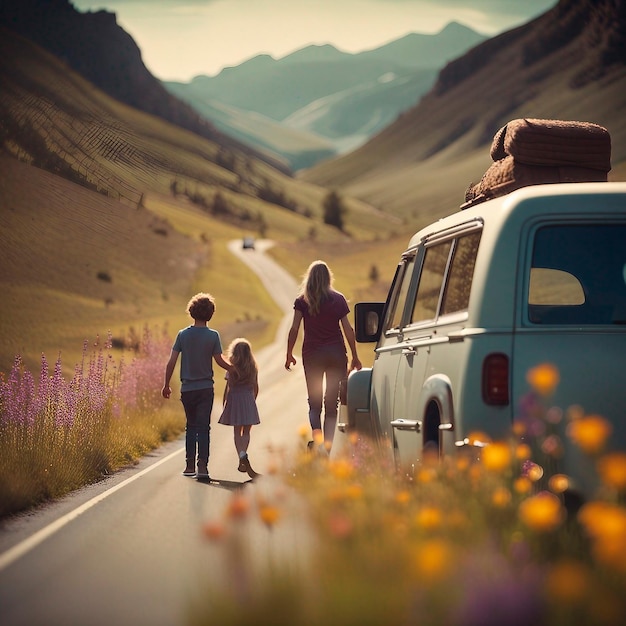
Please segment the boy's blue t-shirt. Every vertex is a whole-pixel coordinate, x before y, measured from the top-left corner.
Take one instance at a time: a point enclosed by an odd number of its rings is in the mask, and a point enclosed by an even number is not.
[[[181,392],[210,388],[214,387],[213,356],[222,353],[222,347],[219,332],[208,327],[190,326],[179,331],[176,338],[172,349],[181,353],[181,365],[180,369],[181,385]]]

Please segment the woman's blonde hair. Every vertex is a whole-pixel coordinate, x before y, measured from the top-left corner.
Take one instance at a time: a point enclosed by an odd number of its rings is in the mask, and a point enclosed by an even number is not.
[[[300,294],[304,299],[307,304],[312,315],[317,315],[320,309],[321,303],[327,299],[332,290],[333,280],[333,276],[331,270],[325,262],[320,260],[316,260],[310,264],[304,276],[300,289]]]
[[[257,364],[253,355],[250,342],[244,338],[236,338],[230,344],[226,352],[233,367],[229,374],[229,379],[231,383],[248,384],[253,384],[257,381],[258,369]]]

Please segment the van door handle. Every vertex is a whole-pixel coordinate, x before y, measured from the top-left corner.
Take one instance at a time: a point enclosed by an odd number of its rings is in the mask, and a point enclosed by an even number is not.
[[[392,421],[390,423],[393,428],[404,431],[410,431],[421,432],[421,422],[417,420],[408,420],[400,418]]]
[[[417,352],[416,348],[412,346],[408,346],[410,347],[404,347],[402,350],[402,354],[405,355],[415,355]]]

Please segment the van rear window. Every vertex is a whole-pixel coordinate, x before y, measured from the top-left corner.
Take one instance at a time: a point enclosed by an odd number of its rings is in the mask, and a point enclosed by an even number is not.
[[[586,225],[556,225],[543,227],[537,231],[534,237],[528,297],[528,316],[531,323],[546,325],[626,324],[626,224],[603,224]]]

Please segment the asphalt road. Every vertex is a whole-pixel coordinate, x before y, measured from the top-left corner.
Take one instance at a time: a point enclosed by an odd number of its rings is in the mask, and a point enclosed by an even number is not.
[[[253,502],[261,498],[278,498],[284,487],[271,472],[272,467],[290,458],[298,444],[298,428],[306,423],[307,408],[304,378],[300,363],[291,373],[284,370],[284,350],[297,284],[286,272],[262,253],[268,242],[257,242],[257,250],[241,250],[241,242],[233,242],[231,251],[256,271],[285,314],[274,344],[256,353],[260,372],[259,407],[262,423],[253,429],[249,455],[254,468],[263,475],[253,483],[238,471],[231,428],[217,424],[219,401],[214,408],[209,469],[213,481],[207,484],[181,475],[185,463],[182,439],[167,444],[133,467],[75,493],[43,509],[6,522],[0,528],[0,623],[4,626],[27,625],[99,626],[124,625],[176,626],[187,623],[187,614],[193,602],[201,608],[207,590],[231,585],[230,572],[217,545],[206,540],[201,531],[207,521],[221,520],[234,492],[240,490]],[[310,540],[298,512],[283,503],[281,523],[271,532],[258,520],[247,523],[245,551],[260,564],[269,559],[286,558],[303,565]]]

